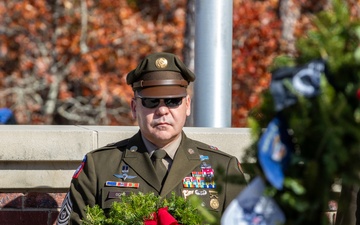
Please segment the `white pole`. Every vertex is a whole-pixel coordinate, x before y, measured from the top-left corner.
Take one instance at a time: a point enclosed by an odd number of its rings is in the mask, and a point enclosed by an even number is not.
[[[193,101],[194,126],[199,127],[231,127],[231,109],[232,77],[232,34],[233,0],[196,0],[195,11],[195,73],[197,76],[194,86],[194,94]]]

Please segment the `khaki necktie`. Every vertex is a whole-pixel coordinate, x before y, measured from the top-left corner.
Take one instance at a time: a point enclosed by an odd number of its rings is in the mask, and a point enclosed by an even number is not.
[[[167,173],[167,169],[164,164],[162,160],[163,159],[165,158],[167,154],[165,150],[161,149],[157,149],[159,150],[155,150],[152,156],[154,163],[154,167],[158,177],[161,182],[162,182]]]

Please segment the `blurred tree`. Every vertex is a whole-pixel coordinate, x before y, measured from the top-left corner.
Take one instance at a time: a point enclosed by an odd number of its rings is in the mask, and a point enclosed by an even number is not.
[[[232,126],[239,127],[245,126],[249,110],[259,104],[259,96],[262,91],[268,87],[270,79],[270,75],[267,68],[271,63],[274,57],[279,54],[279,43],[281,32],[280,33],[281,23],[276,13],[278,1],[234,1],[234,8],[233,31],[234,35],[233,52],[233,90],[232,111]]]
[[[355,224],[355,203],[352,191],[356,192],[359,184],[360,134],[360,22],[358,15],[353,14],[351,5],[341,0],[333,0],[328,10],[318,11],[312,21],[313,27],[300,38],[296,42],[297,55],[288,55],[277,58],[274,62],[274,69],[273,76],[278,75],[273,84],[281,82],[284,88],[274,86],[262,94],[262,104],[256,108],[254,116],[249,116],[255,141],[253,146],[248,149],[248,156],[258,158],[261,147],[260,139],[265,140],[264,132],[262,128],[267,127],[274,117],[281,118],[282,123],[287,125],[287,130],[291,136],[291,142],[294,146],[294,152],[287,148],[287,152],[292,152],[291,159],[288,167],[284,168],[285,178],[283,182],[283,188],[275,188],[272,184],[264,169],[264,165],[258,170],[258,174],[268,179],[268,194],[275,199],[286,215],[286,224],[330,224],[324,213],[329,210],[329,202],[339,201],[339,209],[335,224]],[[317,77],[316,73],[309,72],[311,67],[300,67],[311,61],[314,68],[316,58],[325,62],[323,71],[319,63],[317,68],[321,74]],[[333,187],[340,186],[341,190],[340,201]],[[269,147],[267,152],[276,152],[275,147]],[[280,109],[279,104],[281,98],[285,107]],[[291,99],[296,99],[293,104],[285,105]],[[268,135],[266,143],[274,143]],[[273,159],[274,163],[281,163],[279,159]],[[308,95],[312,91],[317,94]]]

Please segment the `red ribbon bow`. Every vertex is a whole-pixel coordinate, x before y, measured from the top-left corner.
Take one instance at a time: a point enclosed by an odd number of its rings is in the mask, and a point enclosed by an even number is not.
[[[168,208],[166,207],[162,208],[160,208],[157,213],[156,215],[155,211],[152,216],[153,219],[147,219],[144,221],[144,225],[179,225],[176,219],[168,212]]]

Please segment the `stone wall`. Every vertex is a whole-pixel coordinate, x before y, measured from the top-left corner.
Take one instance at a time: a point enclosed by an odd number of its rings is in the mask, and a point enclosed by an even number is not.
[[[0,225],[50,225],[54,223],[73,174],[85,154],[92,150],[117,141],[130,137],[138,131],[138,127],[130,126],[49,126],[27,125],[0,125]],[[237,157],[241,161],[244,151],[251,143],[250,132],[248,128],[199,128],[187,127],[183,129],[188,137],[204,142],[217,147],[221,150]]]

